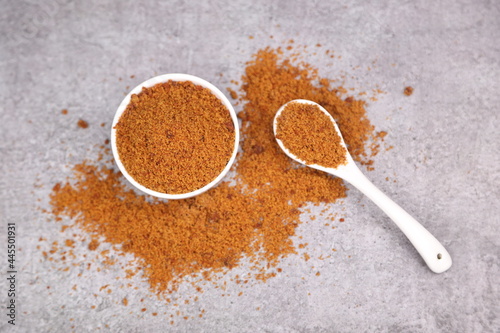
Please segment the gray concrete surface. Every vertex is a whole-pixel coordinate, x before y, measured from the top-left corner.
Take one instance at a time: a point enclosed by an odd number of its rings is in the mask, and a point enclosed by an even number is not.
[[[6,244],[6,223],[17,223],[17,313],[15,329],[8,324],[3,303],[0,319],[1,332],[371,332],[500,332],[499,309],[500,136],[499,131],[500,5],[498,1],[266,1],[143,1],[0,1],[0,191],[2,230],[1,243]],[[363,91],[379,88],[386,92],[368,105],[369,116],[378,129],[390,132],[385,142],[395,148],[378,154],[370,179],[421,221],[448,249],[455,263],[449,271],[438,276],[429,271],[400,231],[374,205],[353,189],[342,203],[328,208],[346,217],[346,222],[333,231],[317,221],[303,224],[298,231],[309,244],[310,262],[294,255],[283,262],[284,273],[264,283],[243,288],[229,281],[225,292],[208,284],[197,302],[177,306],[182,313],[171,326],[170,315],[178,309],[151,296],[146,284],[137,279],[130,288],[114,278],[123,274],[118,265],[110,269],[86,271],[79,267],[59,272],[57,264],[44,260],[38,245],[45,246],[38,238],[64,241],[59,224],[48,222],[36,206],[44,206],[52,184],[71,174],[68,165],[95,153],[92,147],[107,138],[109,129],[98,125],[103,122],[110,123],[117,106],[129,88],[158,73],[183,72],[204,77],[223,89],[239,78],[250,55],[262,47],[283,45],[289,39],[313,49],[317,42],[341,57],[333,62],[320,54],[308,54],[305,60],[318,67],[322,75],[334,79],[345,73],[347,86]],[[1,260],[0,299],[7,303],[6,245],[0,245]],[[78,132],[75,124],[79,117],[89,121],[90,129]],[[187,299],[196,294],[186,283],[178,294]],[[411,98],[401,93],[406,84],[416,88]],[[321,254],[330,253],[333,246],[339,250],[328,260],[317,259]],[[77,245],[75,253],[86,254],[85,246]],[[230,274],[242,274],[249,268],[242,266]],[[99,288],[108,283],[113,292],[109,294]],[[66,107],[70,113],[64,117],[59,112]],[[125,296],[129,301],[127,308],[120,303]]]

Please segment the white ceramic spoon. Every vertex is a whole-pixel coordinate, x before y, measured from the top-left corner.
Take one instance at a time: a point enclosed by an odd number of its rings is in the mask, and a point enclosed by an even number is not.
[[[431,270],[436,273],[440,273],[444,272],[450,268],[452,264],[450,255],[440,242],[435,237],[410,215],[382,192],[368,180],[356,165],[349,153],[347,151],[347,164],[334,168],[329,168],[314,164],[310,166],[289,151],[281,140],[276,139],[279,145],[288,156],[298,162],[305,165],[325,172],[341,178],[347,181],[357,188],[367,196],[387,214],[396,224],[411,242]],[[277,119],[288,103],[295,102],[315,105],[330,118],[337,132],[341,139],[341,144],[347,149],[342,137],[341,133],[333,117],[322,107],[316,103],[311,101],[298,99],[287,103],[280,108],[276,114],[273,124],[274,133],[276,136],[277,124]]]

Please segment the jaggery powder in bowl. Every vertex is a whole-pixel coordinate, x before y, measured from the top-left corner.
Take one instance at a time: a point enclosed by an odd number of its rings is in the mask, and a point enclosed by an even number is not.
[[[239,140],[239,127],[234,109],[222,92],[210,83],[200,78],[185,74],[165,74],[150,79],[137,86],[127,95],[118,108],[112,125],[111,142],[114,158],[121,172],[135,187],[148,194],[167,199],[183,199],[200,194],[216,185],[230,169],[236,157]]]

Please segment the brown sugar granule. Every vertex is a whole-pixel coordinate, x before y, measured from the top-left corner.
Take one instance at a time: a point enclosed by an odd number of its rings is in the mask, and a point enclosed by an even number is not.
[[[132,96],[129,104],[116,125],[116,144],[121,161],[127,171],[137,182],[150,189],[159,192],[173,194],[187,193],[203,187],[215,179],[225,168],[234,150],[235,138],[234,127],[229,111],[219,99],[208,89],[189,82],[179,82],[169,81],[149,88],[143,88],[142,92]]]
[[[236,91],[228,87],[227,90],[230,94],[231,98],[236,100],[237,98],[238,100],[238,95]]]
[[[346,150],[341,144],[341,139],[336,130],[333,123],[327,115],[316,105],[295,102],[291,102],[285,107],[277,119],[276,138],[282,141],[283,145],[294,155],[308,164],[315,164],[327,167],[335,168],[346,163]]]
[[[85,121],[81,119],[77,122],[78,127],[85,129],[89,127],[89,126],[88,122]]]
[[[412,95],[412,94],[414,90],[414,88],[410,86],[406,86],[408,87],[405,87],[404,91],[404,95],[408,96]]]
[[[128,299],[127,298],[123,298],[122,303],[125,307],[126,306],[128,305]]]
[[[98,241],[96,240],[98,239],[92,239],[88,245],[88,249],[92,251],[96,250],[99,246],[100,245]]]
[[[196,275],[203,280],[210,280],[215,272],[223,272],[238,266],[244,256],[250,260],[253,276],[262,280],[274,276],[262,274],[272,272],[284,257],[298,252],[292,239],[300,222],[300,209],[306,203],[332,203],[347,195],[342,180],[310,168],[296,168],[297,164],[282,152],[275,140],[272,128],[272,120],[280,106],[291,100],[301,98],[317,102],[334,116],[355,161],[366,162],[370,157],[364,146],[373,135],[373,127],[366,117],[364,102],[353,99],[347,102],[340,96],[339,89],[316,83],[321,80],[312,66],[295,66],[282,54],[283,50],[267,48],[258,52],[246,66],[242,87],[244,106],[239,116],[242,121],[242,152],[234,168],[235,178],[225,180],[217,187],[198,196],[184,200],[163,201],[137,194],[125,186],[121,174],[102,164],[88,161],[75,165],[73,178],[54,187],[50,197],[51,213],[57,217],[68,216],[82,229],[91,235],[101,237],[106,241],[138,259],[143,274],[153,289],[159,292],[175,290],[187,275]],[[202,288],[196,285],[196,290],[202,292]]]
[[[60,112],[64,115],[67,115],[68,114],[68,110],[66,109],[64,109]]]

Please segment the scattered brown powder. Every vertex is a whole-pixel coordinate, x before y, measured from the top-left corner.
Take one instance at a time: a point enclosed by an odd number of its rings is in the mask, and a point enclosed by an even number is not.
[[[88,122],[85,121],[81,119],[77,122],[78,127],[85,129],[89,127],[89,126]]]
[[[352,98],[342,99],[338,88],[331,88],[327,80],[320,80],[315,69],[309,65],[295,66],[283,54],[283,50],[267,48],[258,52],[246,67],[242,85],[244,108],[239,115],[242,121],[242,152],[234,168],[235,180],[227,179],[214,189],[192,198],[166,202],[137,194],[123,185],[123,177],[102,163],[86,162],[74,166],[74,175],[70,181],[54,186],[50,200],[52,214],[57,217],[67,216],[93,237],[99,236],[123,251],[134,255],[153,289],[159,292],[175,290],[186,275],[197,276],[201,280],[211,280],[214,273],[226,271],[240,264],[240,260],[245,256],[252,262],[250,268],[256,279],[263,280],[276,275],[275,270],[281,259],[297,251],[292,239],[300,222],[300,208],[306,203],[331,203],[347,195],[342,181],[310,168],[300,168],[283,153],[274,139],[272,121],[279,107],[290,100],[301,98],[315,101],[326,108],[336,119],[353,158],[364,163],[369,162],[370,155],[365,149],[366,142],[374,136],[373,127],[365,116],[364,102]],[[304,253],[304,260],[310,259]]]
[[[277,119],[276,138],[282,141],[283,145],[294,155],[308,164],[315,164],[327,167],[335,168],[347,162],[346,156],[347,150],[341,145],[341,138],[338,134],[331,119],[317,105],[293,102],[286,105]]]
[[[64,115],[67,115],[68,114],[68,110],[66,109],[64,109],[60,112]]]
[[[90,242],[88,246],[88,249],[92,251],[96,250],[99,246],[100,245],[98,241],[96,240],[98,239],[93,238]]]
[[[412,95],[412,94],[414,90],[414,88],[410,86],[407,86],[406,88],[405,86],[404,93],[407,97],[408,96]]]
[[[116,140],[119,156],[126,170],[137,182],[150,189],[159,192],[173,194],[187,193],[199,189],[211,182],[223,171],[233,153],[235,136],[233,123],[229,111],[219,99],[208,89],[189,82],[179,82],[169,81],[149,88],[144,88],[140,94],[133,95],[129,104],[116,125]]]
[[[238,95],[236,91],[231,88],[228,87],[227,90],[230,94],[231,98],[236,100],[237,98],[238,100]]]

